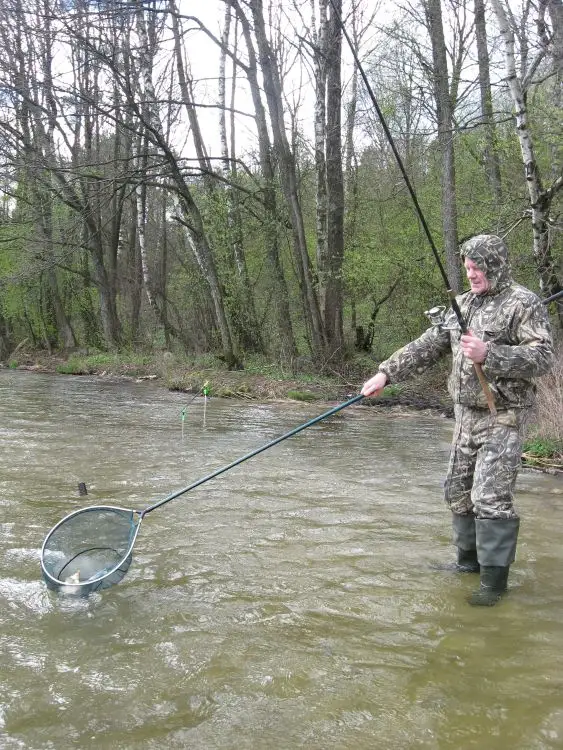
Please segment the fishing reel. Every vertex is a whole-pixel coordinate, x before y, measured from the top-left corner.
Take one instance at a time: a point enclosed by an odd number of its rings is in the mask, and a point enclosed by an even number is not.
[[[436,306],[424,312],[424,313],[429,319],[432,325],[433,326],[442,325],[444,322],[445,306],[441,305],[440,306]]]
[[[424,312],[424,313],[429,319],[433,327],[440,327],[444,330],[454,330],[459,329],[459,324],[453,312],[446,316],[446,306],[440,305],[432,308]]]

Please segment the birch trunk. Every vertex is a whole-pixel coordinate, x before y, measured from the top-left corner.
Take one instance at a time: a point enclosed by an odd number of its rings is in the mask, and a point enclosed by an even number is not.
[[[139,93],[142,121],[146,126],[159,130],[160,126],[159,117],[155,109],[156,98],[152,78],[154,51],[151,47],[149,31],[143,6],[139,6],[136,15],[136,28],[139,41],[138,57],[139,61]],[[135,187],[137,227],[137,240],[139,249],[144,287],[150,307],[160,320],[161,314],[153,292],[153,284],[147,256],[146,238],[147,218],[147,186],[145,181],[139,178]],[[149,140],[147,131],[145,126],[136,138],[136,164],[138,174],[145,177],[148,173],[149,163],[148,156]],[[149,24],[155,16],[149,14]]]
[[[508,11],[500,0],[490,0],[492,5],[504,45],[506,76],[513,105],[515,124],[524,166],[524,171],[530,204],[533,240],[533,253],[541,291],[544,297],[557,293],[563,288],[558,274],[551,247],[550,220],[550,210],[554,195],[563,187],[563,177],[560,170],[549,189],[544,188],[534,149],[529,123],[526,93],[531,80],[530,72],[536,71],[538,61],[531,63],[527,74],[518,75],[515,56],[515,36],[510,24]],[[563,302],[559,301],[557,305],[560,326],[563,328]]]

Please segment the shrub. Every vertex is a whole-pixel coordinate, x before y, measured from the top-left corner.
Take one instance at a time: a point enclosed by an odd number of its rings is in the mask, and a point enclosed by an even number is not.
[[[558,443],[563,447],[563,343],[558,349],[554,366],[550,373],[538,379],[538,397],[536,414],[533,426],[530,431],[530,438],[539,438],[543,440]]]
[[[287,393],[287,397],[294,400],[303,401],[308,402],[317,400],[319,397],[314,393],[307,391],[303,391],[289,390]]]
[[[559,469],[563,469],[563,345],[559,345],[554,366],[550,373],[538,379],[538,398],[535,418],[529,430],[529,434],[523,449],[523,458],[526,464]]]

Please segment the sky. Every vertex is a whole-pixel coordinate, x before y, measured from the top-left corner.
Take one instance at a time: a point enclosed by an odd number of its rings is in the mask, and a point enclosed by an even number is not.
[[[208,103],[218,101],[219,52],[215,44],[201,31],[189,34],[186,47],[196,85],[196,93],[198,100]],[[299,126],[312,137],[314,124],[314,90],[306,73],[294,64],[284,80],[284,89],[290,101],[299,101]],[[249,117],[239,114],[235,115],[236,123],[237,149],[253,148],[257,138],[253,127],[253,106],[243,72],[239,69],[237,73],[237,88],[235,108],[244,113],[248,113]],[[189,0],[184,0],[183,5],[184,12],[190,12],[195,15],[215,34],[219,37],[224,23],[224,4],[219,0],[210,0],[206,4],[197,2],[197,11],[193,10],[194,3]],[[219,147],[218,134],[218,111],[214,109],[206,109],[198,112],[206,137],[208,146],[216,152]],[[281,13],[281,22],[285,23],[286,43],[289,58],[291,59],[291,45],[295,39],[295,31],[284,12],[282,3],[277,6]],[[227,60],[227,76],[232,74],[232,64]],[[286,1],[285,5],[288,9],[292,4]]]

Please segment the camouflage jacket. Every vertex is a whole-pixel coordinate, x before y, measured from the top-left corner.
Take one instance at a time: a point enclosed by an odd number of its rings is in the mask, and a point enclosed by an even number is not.
[[[461,249],[462,257],[468,257],[484,272],[491,286],[484,294],[464,293],[456,298],[466,325],[475,335],[488,343],[488,351],[482,369],[492,391],[497,409],[532,406],[535,400],[535,386],[532,379],[549,371],[554,357],[552,337],[547,311],[539,298],[532,292],[512,281],[506,247],[500,238],[490,235],[480,235],[466,242]],[[400,349],[379,365],[379,370],[385,372],[390,382],[399,382],[424,371],[442,356],[452,352],[452,368],[448,383],[448,389],[454,402],[472,407],[487,408],[487,403],[471,360],[464,356],[460,344],[461,331],[454,311],[450,308],[439,323],[426,330],[419,338]]]

